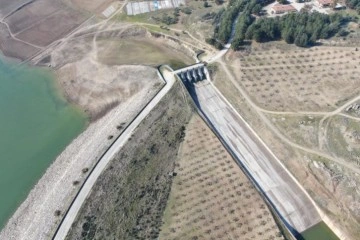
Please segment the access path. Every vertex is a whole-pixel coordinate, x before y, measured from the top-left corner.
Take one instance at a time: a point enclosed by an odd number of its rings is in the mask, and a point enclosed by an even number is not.
[[[55,240],[61,240],[65,239],[78,213],[87,197],[90,193],[92,188],[96,181],[107,165],[114,157],[124,145],[128,140],[132,134],[139,125],[154,108],[168,92],[172,87],[175,82],[175,79],[170,71],[164,70],[164,77],[166,84],[150,102],[146,106],[139,114],[130,124],[113,144],[102,157],[89,176],[86,180],[73,202],[65,216],[59,226],[53,238]]]

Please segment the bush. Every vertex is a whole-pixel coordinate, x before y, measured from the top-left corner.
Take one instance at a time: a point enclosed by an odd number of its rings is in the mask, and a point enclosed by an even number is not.
[[[181,11],[186,14],[190,15],[192,13],[192,9],[190,7],[186,7],[181,10]]]
[[[216,41],[214,38],[207,38],[206,37],[205,42],[211,45],[214,45]]]
[[[178,18],[174,16],[175,17],[172,17],[166,14],[164,14],[161,19],[161,22],[167,25],[176,24],[178,22]]]
[[[61,211],[60,210],[56,210],[54,213],[55,216],[57,217],[61,215]]]

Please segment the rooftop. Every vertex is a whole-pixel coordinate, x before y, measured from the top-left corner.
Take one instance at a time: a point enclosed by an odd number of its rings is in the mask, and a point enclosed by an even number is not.
[[[333,0],[316,0],[322,5],[329,5],[333,3],[335,1]]]
[[[290,4],[285,5],[279,4],[275,4],[272,8],[274,9],[272,10],[279,11],[298,11]]]

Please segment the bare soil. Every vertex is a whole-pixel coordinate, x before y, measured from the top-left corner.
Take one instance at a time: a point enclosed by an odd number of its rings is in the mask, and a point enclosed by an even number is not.
[[[45,47],[46,46],[56,40],[61,38],[83,22],[86,18],[79,13],[74,10],[67,9],[65,10],[61,10],[57,12],[46,18],[46,20],[38,22],[38,23],[33,25],[29,28],[22,30],[17,36],[18,38],[33,44]]]
[[[18,7],[30,2],[32,1],[30,0],[5,0],[0,2],[0,14],[1,18],[2,18],[9,14],[13,11],[17,9]]]
[[[267,48],[260,45],[257,49],[253,49],[250,54],[242,53],[234,54],[232,64],[235,74],[241,77],[239,82],[258,106],[267,110],[280,111],[327,111],[335,108],[345,100],[360,93],[360,88],[355,78],[360,74],[360,69],[357,63],[360,59],[360,51],[356,51],[355,48],[339,47],[317,47],[306,49],[293,48],[288,49],[274,48],[276,47]]]
[[[85,0],[65,0],[70,2],[78,8],[84,10],[98,14],[105,10],[107,7],[111,5],[111,3],[115,2],[115,0],[95,0],[91,1]]]
[[[94,120],[101,117],[114,107],[130,98],[144,88],[160,87],[163,84],[159,81],[149,81],[149,79],[157,79],[157,70],[149,67],[132,65],[133,66],[114,66],[110,67],[99,63],[93,62],[88,59],[83,60],[72,64],[64,65],[58,72],[58,79],[67,99],[71,102],[76,104],[86,111],[92,120]]]
[[[37,52],[40,50],[37,48],[17,40],[12,39],[5,25],[1,23],[0,24],[0,49],[3,54],[8,57],[15,58],[20,60],[24,60],[32,56]]]
[[[45,19],[55,13],[59,11],[65,6],[61,4],[61,1],[55,0],[56,1],[42,0],[37,0],[30,4],[25,6],[21,9],[15,12],[6,18],[6,22],[8,23],[13,34],[17,34],[21,31],[30,27],[36,24],[41,21],[46,21]]]
[[[359,175],[352,170],[329,159],[293,146],[291,142],[320,153],[324,153],[341,161],[352,162],[356,169],[358,161],[357,133],[359,129],[359,119],[354,113],[342,112],[337,113],[333,116],[327,114],[343,106],[348,101],[360,94],[356,78],[358,74],[358,67],[355,63],[360,55],[354,48],[342,47],[320,47],[312,48],[301,51],[292,46],[279,44],[277,45],[259,44],[253,52],[231,53],[226,56],[227,65],[234,75],[237,81],[255,103],[256,108],[242,95],[233,82],[230,81],[226,73],[219,67],[214,77],[216,85],[265,142],[294,175],[312,197],[317,204],[326,214],[337,230],[347,239],[357,239],[360,233],[359,220],[360,207],[358,203],[360,198],[359,190],[360,182]],[[272,127],[279,130],[279,132],[287,141],[279,137]],[[269,121],[265,122],[259,114],[264,115]]]
[[[6,56],[25,60],[32,56],[42,48],[61,38],[79,25],[87,19],[89,15],[70,7],[61,0],[56,0],[52,1],[48,0],[37,0],[33,1],[29,0],[4,0],[0,5],[0,10],[1,22],[7,24],[9,28],[4,28],[2,36],[0,40],[1,44],[1,49]]]
[[[88,113],[93,120],[99,118],[112,108],[132,96],[145,86],[148,87],[151,83],[156,87],[160,86],[160,82],[151,82],[147,81],[147,77],[155,78],[157,73],[154,69],[144,66],[141,67],[137,64],[152,66],[156,67],[162,64],[169,64],[174,67],[184,65],[185,63],[191,63],[191,58],[183,53],[179,53],[177,50],[171,51],[168,40],[152,38],[150,34],[143,28],[124,25],[114,30],[110,30],[77,38],[72,40],[53,51],[39,63],[43,65],[49,65],[57,69],[58,80],[59,84],[63,91],[67,100],[79,106]]]

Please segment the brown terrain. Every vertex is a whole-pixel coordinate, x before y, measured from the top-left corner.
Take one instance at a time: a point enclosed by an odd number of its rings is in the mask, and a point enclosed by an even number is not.
[[[2,0],[0,4],[0,50],[8,57],[52,68],[56,73],[59,86],[68,100],[87,112],[91,120],[89,127],[65,149],[40,180],[0,234],[0,239],[49,239],[90,170],[104,151],[163,84],[155,68],[162,64],[169,64],[175,69],[194,62],[194,56],[202,49],[214,54],[215,49],[203,42],[213,31],[212,19],[205,16],[222,8],[211,2],[212,7],[204,8],[202,1],[192,1],[188,3],[194,13],[188,15],[181,12],[179,24],[164,28],[162,23],[152,17],[161,18],[165,13],[173,15],[173,10],[160,11],[128,18],[122,10],[125,1],[99,0]],[[282,228],[277,224],[265,202],[211,131],[194,112],[191,100],[182,86],[176,85],[172,91],[134,134],[129,142],[103,173],[69,233],[68,239],[111,238],[181,239],[284,239]],[[358,83],[360,52],[354,48],[321,46],[302,50],[282,43],[254,45],[250,51],[230,52],[216,64],[209,66],[213,73],[215,84],[305,188],[334,225],[330,228],[338,230],[351,240],[360,236],[359,120],[360,88]],[[118,9],[113,18],[105,19],[101,12],[114,3]],[[358,38],[352,38],[353,46],[357,46]]]
[[[161,64],[172,62],[178,65],[188,64],[192,62],[191,49],[185,54],[176,49],[182,49],[180,44],[164,37],[153,36],[143,27],[131,26],[125,23],[107,24],[107,20],[97,19],[93,17],[82,27],[68,35],[80,22],[66,22],[66,30],[59,24],[53,22],[48,26],[41,25],[48,21],[43,18],[75,13],[74,9],[60,1],[48,2],[33,1],[7,17],[6,9],[11,9],[16,5],[3,5],[3,21],[9,26],[11,18],[11,27],[17,27],[16,32],[31,33],[26,39],[20,39],[8,31],[6,25],[2,24],[4,33],[1,37],[8,35],[4,46],[4,41],[0,40],[2,50],[7,56],[23,60],[37,54],[32,63],[43,66],[50,67],[56,72],[59,86],[68,100],[86,111],[91,121],[86,130],[74,140],[52,164],[14,214],[0,233],[0,239],[48,239],[53,235],[56,228],[82,183],[100,157],[150,99],[154,96],[163,84],[155,68]],[[155,42],[148,48],[148,52],[142,55],[142,60],[135,62],[128,57],[151,40]],[[126,48],[117,47],[124,41],[130,41],[135,38],[139,41]],[[86,20],[86,13],[76,14],[76,19]],[[50,30],[48,38],[37,38]],[[103,51],[113,52],[112,56],[104,56]],[[112,41],[110,46],[105,45],[107,40]],[[111,57],[111,64],[108,63],[106,57]],[[66,15],[69,21],[73,21],[70,15]],[[20,22],[21,12],[25,18]],[[28,19],[32,20],[32,24],[28,24]],[[35,46],[35,44],[45,44],[42,46]],[[41,31],[37,30],[40,25]]]
[[[217,72],[214,76],[215,84],[254,129],[300,182],[327,216],[328,221],[333,223],[331,227],[346,239],[356,239],[360,232],[359,190],[360,182],[359,175],[358,142],[359,117],[352,108],[347,108],[359,102],[359,87],[355,77],[360,73],[357,64],[360,54],[355,48],[343,47],[316,47],[304,50],[281,43],[274,44],[259,44],[250,51],[238,53],[229,53],[223,61],[213,67]]]
[[[219,140],[198,115],[194,115],[187,127],[185,138],[179,151],[175,169],[176,175],[174,179],[165,213],[163,218],[164,224],[160,235],[160,239],[239,239],[284,239],[283,234],[276,223],[267,205],[252,184],[226,150]]]
[[[47,47],[51,43],[64,37],[87,20],[94,13],[98,15],[115,1],[113,0],[97,0],[93,1],[75,0],[12,0],[10,1],[2,1],[0,4],[0,30],[2,34],[0,36],[0,49],[6,56],[22,60],[27,60]]]
[[[66,98],[71,102],[79,106],[87,112],[93,120],[103,116],[108,111],[119,103],[130,97],[145,85],[148,78],[153,78],[157,75],[156,71],[149,72],[146,66],[156,67],[162,64],[169,64],[176,67],[191,63],[192,59],[188,56],[175,48],[171,48],[171,41],[152,37],[150,33],[145,29],[141,27],[128,26],[124,24],[96,33],[91,33],[81,37],[71,40],[59,47],[43,58],[40,64],[45,65],[50,65],[57,70],[59,85],[63,90]],[[137,74],[130,74],[137,70]]]

